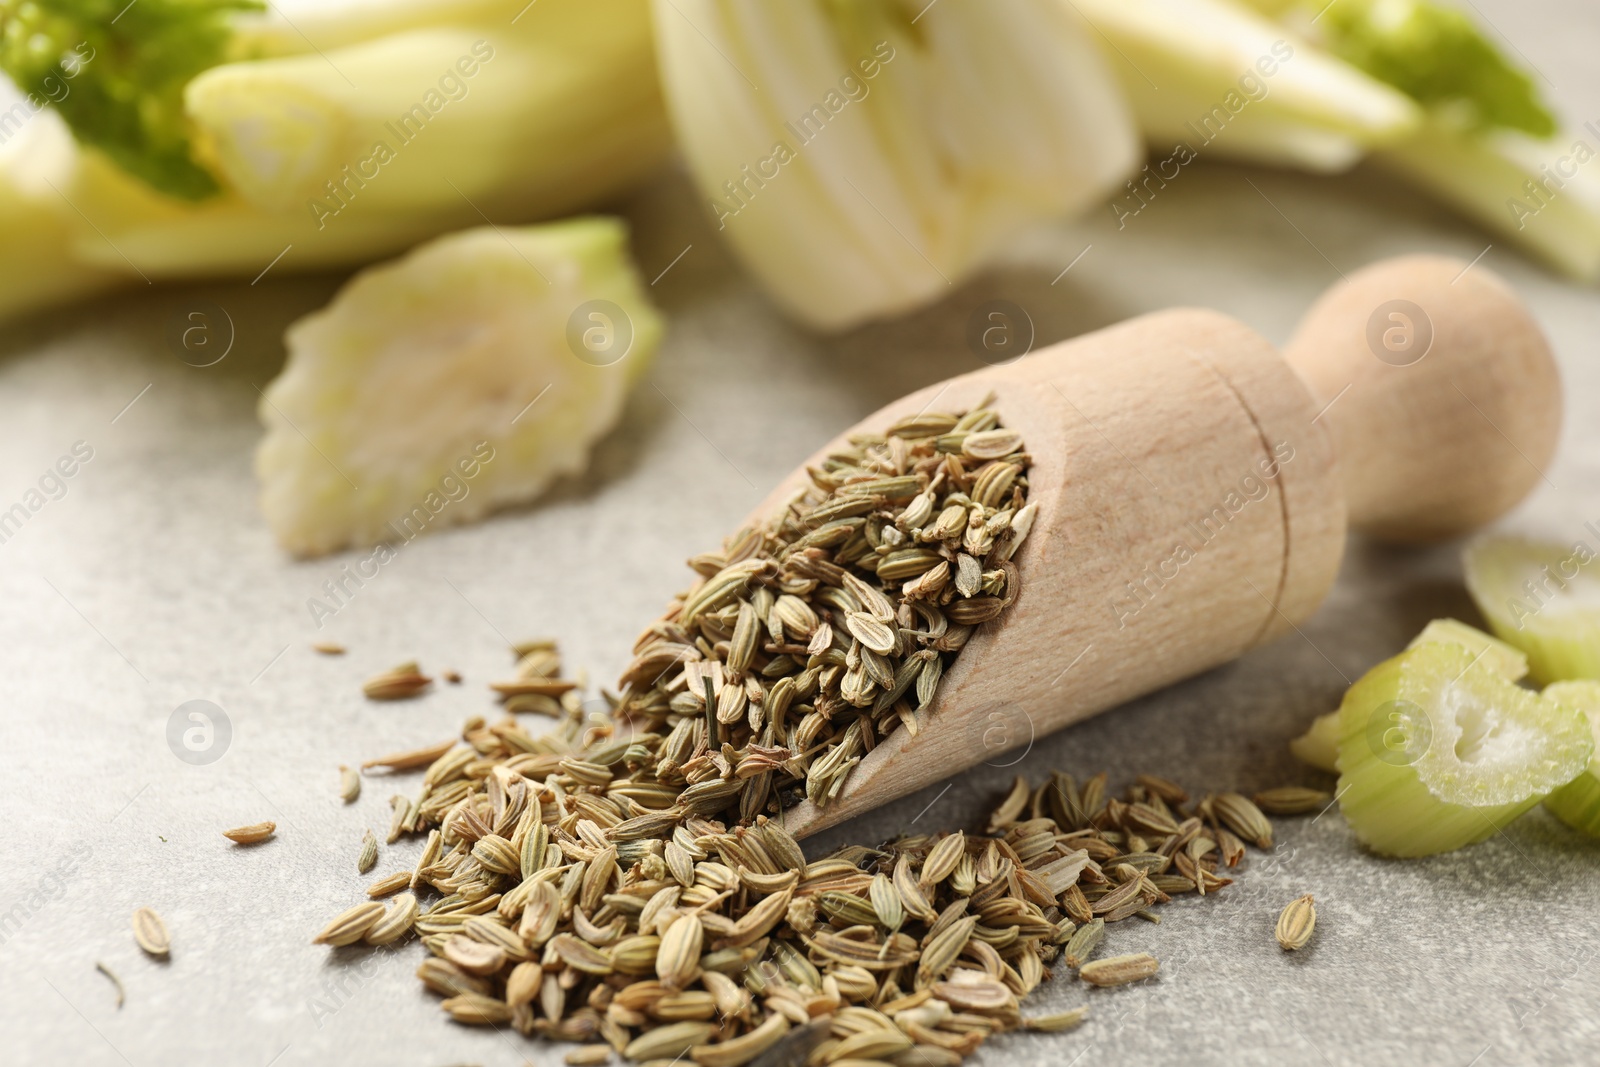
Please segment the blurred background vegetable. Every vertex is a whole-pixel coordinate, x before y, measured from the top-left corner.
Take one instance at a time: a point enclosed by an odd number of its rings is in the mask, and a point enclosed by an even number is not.
[[[79,145],[51,145],[48,161],[14,161],[0,173],[0,213],[47,214],[66,239],[54,254],[50,281],[0,292],[0,316],[38,309],[108,283],[209,276],[254,277],[271,263],[279,273],[353,266],[409,248],[429,236],[485,221],[521,222],[564,214],[597,202],[658,167],[671,147],[657,82],[646,0],[508,0],[359,2],[251,15],[247,0],[142,0],[123,17],[99,0],[0,0],[0,66],[42,105],[33,109],[26,98],[0,100],[0,135],[8,139],[65,120]],[[0,237],[0,278],[33,273],[32,249]]]
[[[1321,172],[1347,169],[1375,145],[1390,143],[1413,132],[1421,122],[1420,108],[1403,94],[1307,44],[1300,36],[1228,0],[1074,0],[1074,5],[1095,29],[1153,154],[1167,157],[1179,143],[1193,153],[1294,167]]]
[[[265,5],[253,0],[0,0],[0,64],[18,90],[0,101],[0,319],[140,281],[359,267],[465,226],[545,220],[590,207],[641,181],[677,148],[714,226],[782,311],[813,329],[840,330],[936,302],[1031,227],[1105,203],[1119,226],[1196,157],[1229,159],[1329,174],[1371,159],[1573,278],[1600,278],[1599,126],[1564,133],[1529,70],[1505,54],[1468,15],[1430,0],[800,0],[349,0]],[[365,536],[354,520],[339,537],[289,538],[296,550]]]
[[[1559,681],[1600,679],[1600,583],[1595,572],[1596,550],[1586,539],[1566,544],[1487,534],[1472,541],[1463,552],[1463,567],[1467,590],[1499,639],[1525,652],[1533,679],[1543,686]]]
[[[680,148],[721,234],[784,310],[807,325],[834,330],[920,306],[947,292],[1026,225],[1078,211],[1101,198],[1135,165],[1137,135],[1115,85],[1061,0],[996,0],[925,5],[798,0],[784,4],[753,4],[732,0],[657,0],[655,13],[661,70]]]
[[[1118,218],[1199,154],[1331,172],[1372,157],[1568,275],[1600,277],[1600,178],[1582,165],[1600,150],[1600,130],[1565,135],[1534,84],[1463,12],[1426,0],[1037,0],[760,4],[737,0],[655,0],[653,24],[649,0],[366,0],[267,7],[247,0],[0,0],[0,64],[23,91],[23,101],[0,100],[0,136],[65,119],[84,148],[49,147],[45,165],[0,156],[0,214],[56,216],[28,228],[66,235],[39,273],[30,232],[0,243],[0,276],[37,275],[0,296],[0,316],[99,290],[116,279],[255,275],[282,253],[279,272],[358,265],[462,225],[554,217],[600,201],[652,172],[671,148],[661,88],[664,84],[679,147],[722,234],[787,313],[824,330],[903,312],[941,296],[1029,223],[1082,210],[1104,195]],[[1130,115],[1153,155],[1137,174]]]
[[[180,199],[199,199],[216,194],[220,187],[211,173],[195,161],[183,107],[184,88],[193,76],[225,58],[232,34],[228,21],[236,13],[263,10],[262,0],[150,0],[125,6],[117,0],[64,0],[44,5],[24,0],[5,0],[0,9],[6,21],[0,44],[0,64],[20,88],[33,90],[55,79],[72,81],[71,91],[52,101],[82,142],[99,149],[130,174]]]
[[[1600,176],[1581,166],[1600,151],[1600,129],[1590,122],[1581,132],[1564,133],[1534,84],[1533,75],[1514,66],[1465,13],[1430,0],[1340,0],[1332,5],[1315,0],[1250,0],[1292,26],[1304,27],[1313,39],[1356,68],[1410,96],[1424,108],[1424,122],[1412,135],[1385,145],[1373,155],[1376,163],[1404,176],[1480,224],[1574,278],[1592,282],[1600,278]]]

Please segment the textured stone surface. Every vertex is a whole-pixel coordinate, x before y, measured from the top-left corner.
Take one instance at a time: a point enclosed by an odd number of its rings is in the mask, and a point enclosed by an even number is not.
[[[371,776],[357,805],[339,804],[337,765],[450,735],[465,716],[494,710],[482,685],[507,670],[506,638],[560,634],[570,661],[613,678],[636,632],[684,581],[683,558],[709,545],[813,445],[893,396],[974,365],[962,339],[969,313],[1000,295],[1029,309],[1043,344],[1171,303],[1217,306],[1282,342],[1308,301],[1343,272],[1385,255],[1421,249],[1474,257],[1489,239],[1375,172],[1328,180],[1198,164],[1121,232],[1103,215],[1028,237],[998,269],[922,315],[825,341],[783,325],[727,260],[686,186],[671,176],[626,204],[647,278],[693,246],[653,289],[672,321],[661,359],[587,477],[534,507],[411,544],[318,632],[305,603],[354,556],[298,563],[281,556],[256,516],[250,470],[256,390],[277,371],[282,327],[329,296],[337,278],[142,291],[29,321],[0,337],[0,507],[9,506],[79,439],[95,456],[0,552],[0,847],[8,865],[0,897],[0,1061],[10,1064],[557,1064],[557,1049],[449,1024],[412,976],[421,948],[329,953],[309,937],[375,877],[412,863],[417,842],[384,848],[372,877],[355,872],[362,830],[387,826],[389,783]],[[1395,863],[1364,856],[1336,814],[1280,823],[1280,845],[1219,897],[1167,906],[1163,924],[1119,923],[1103,951],[1151,951],[1164,961],[1160,979],[1129,989],[1088,991],[1069,978],[1043,987],[1033,1011],[1092,1003],[1092,1022],[1071,1035],[1010,1035],[987,1045],[976,1062],[1258,1064],[1563,1064],[1587,1059],[1600,1030],[1593,970],[1600,943],[1595,846],[1538,811],[1483,845],[1430,861]],[[984,767],[828,834],[822,843],[873,842],[905,828],[971,825],[1017,772],[1161,773],[1197,789],[1327,782],[1292,763],[1284,743],[1337,700],[1344,685],[1441,613],[1472,618],[1453,547],[1411,553],[1355,544],[1330,602],[1296,634],[1229,666],[1037,743],[1016,767]],[[1512,524],[1571,538],[1600,513],[1600,368],[1595,364],[1596,295],[1558,280],[1497,243],[1482,260],[1525,294],[1563,360],[1570,412],[1558,461]],[[1595,118],[1594,13],[1550,2],[1527,11],[1499,1],[1484,8],[1553,80],[1570,115]],[[222,364],[198,371],[165,350],[164,328],[198,295],[229,309],[239,342]],[[226,756],[207,767],[180,763],[165,742],[169,716],[191,698],[220,704],[234,729]],[[416,702],[375,706],[359,695],[363,677],[409,657],[467,677]],[[1303,891],[1316,894],[1320,919],[1312,947],[1289,956],[1271,938],[1277,910]],[[133,945],[128,916],[142,904],[163,914],[174,938],[170,962],[148,961]],[[230,846],[219,831],[265,818],[278,822],[277,838],[253,849]],[[128,990],[121,1012],[96,960],[116,970]],[[342,659],[312,653],[316,638],[346,643]]]

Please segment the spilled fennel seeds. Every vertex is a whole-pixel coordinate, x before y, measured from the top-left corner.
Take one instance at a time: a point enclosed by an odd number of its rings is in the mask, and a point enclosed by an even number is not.
[[[417,799],[399,798],[406,832],[428,831],[416,868],[388,875],[368,889],[370,900],[339,915],[314,940],[331,945],[391,944],[416,931],[430,952],[417,973],[459,1023],[505,1026],[557,1040],[600,1042],[636,1062],[687,1057],[704,1067],[892,1058],[921,1067],[952,1067],[992,1033],[1020,1027],[1055,1032],[1081,1024],[1086,1009],[1024,1019],[1019,1002],[1059,965],[1076,968],[1091,985],[1117,985],[1157,973],[1151,956],[1117,957],[1096,968],[1092,958],[1108,924],[1135,917],[1158,921],[1151,908],[1181,893],[1215,893],[1246,852],[1241,835],[1270,844],[1270,827],[1255,805],[1239,794],[1210,795],[1192,806],[1181,788],[1147,776],[1118,799],[1107,797],[1104,774],[1081,784],[1061,773],[1035,788],[1019,777],[980,837],[957,833],[902,838],[875,850],[854,845],[811,863],[775,818],[738,826],[672,805],[654,809],[639,802],[657,782],[660,735],[612,740],[614,721],[584,714],[578,689],[563,696],[566,711],[549,734],[533,738],[516,722],[468,721],[461,745],[435,755]],[[602,784],[584,783],[589,767],[612,775]],[[416,893],[439,893],[424,913]],[[415,766],[403,752],[387,760]]]
[[[395,771],[426,769],[418,796],[394,795],[390,838],[427,832],[415,870],[387,875],[314,939],[333,946],[394,942],[415,930],[430,953],[417,974],[455,1020],[577,1042],[601,1042],[635,1062],[690,1058],[702,1067],[892,1059],[906,1067],[949,1067],[1003,1029],[1067,1030],[1083,1021],[1085,1008],[1024,1020],[1019,1003],[1062,957],[1071,968],[1087,965],[1108,924],[1150,912],[1174,894],[1220,890],[1248,841],[1270,848],[1272,828],[1256,805],[1236,793],[1202,799],[1191,812],[1181,788],[1145,777],[1120,799],[1108,798],[1103,774],[1080,785],[1062,773],[1035,789],[1019,777],[982,837],[956,833],[902,838],[876,850],[853,845],[809,864],[780,817],[801,796],[823,805],[838,795],[858,760],[894,729],[912,729],[974,627],[998,617],[1019,594],[1013,555],[1032,525],[1022,439],[986,407],[964,414],[920,414],[828,457],[774,517],[690,562],[701,576],[640,638],[607,714],[586,714],[581,680],[564,678],[553,642],[519,645],[516,679],[495,685],[509,711],[554,716],[550,732],[534,737],[514,718],[468,721],[460,747],[446,743],[363,763]],[[1091,970],[1088,980],[1114,985],[1155,974],[1155,960],[1141,956]],[[415,893],[438,893],[424,912]]]

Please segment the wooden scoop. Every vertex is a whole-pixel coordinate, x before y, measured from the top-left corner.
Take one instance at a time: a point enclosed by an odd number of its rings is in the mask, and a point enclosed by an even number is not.
[[[802,837],[995,757],[1042,735],[1226,662],[1289,631],[1314,611],[1336,579],[1348,527],[1388,540],[1418,543],[1455,537],[1501,515],[1526,495],[1551,457],[1560,428],[1560,383],[1547,343],[1523,304],[1488,270],[1441,257],[1415,256],[1379,262],[1330,289],[1307,314],[1285,354],[1227,315],[1198,308],[1154,313],[920,390],[878,411],[849,432],[872,432],[920,410],[970,408],[992,392],[1005,424],[1020,430],[1035,461],[1028,478],[1040,514],[1017,556],[1022,593],[1003,616],[979,629],[947,672],[915,735],[903,727],[876,744],[825,809],[804,802],[786,813],[785,825]],[[803,468],[777,488],[753,516],[762,519],[806,478]],[[843,434],[810,461],[844,444]]]

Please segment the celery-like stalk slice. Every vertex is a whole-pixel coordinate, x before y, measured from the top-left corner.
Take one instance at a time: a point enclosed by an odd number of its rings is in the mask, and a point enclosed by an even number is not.
[[[1300,760],[1316,768],[1332,773],[1337,773],[1338,740],[1339,736],[1339,712],[1335,710],[1317,717],[1305,734],[1289,742],[1291,753]]]
[[[1570,827],[1588,835],[1600,837],[1600,758],[1592,755],[1586,769],[1569,783],[1553,792],[1545,801],[1546,808]],[[1592,680],[1576,680],[1553,683],[1544,690],[1544,696],[1580,709],[1587,717],[1600,753],[1600,683]]]
[[[557,478],[583,469],[591,447],[619,418],[629,387],[647,364],[659,340],[662,325],[627,255],[625,226],[616,219],[588,218],[526,228],[487,227],[439,238],[395,262],[367,269],[345,286],[328,307],[297,322],[287,331],[288,363],[262,397],[260,416],[269,429],[255,457],[265,516],[283,546],[303,556],[369,543],[394,551],[422,532],[478,518],[496,507],[531,500]]]
[[[1556,122],[1537,90],[1533,77],[1510,62],[1464,11],[1432,0],[1346,0],[1336,6],[1312,0],[1306,6],[1317,11],[1313,24],[1320,39],[1336,55],[1383,82],[1396,87],[1428,108],[1459,112],[1475,127],[1517,129],[1542,138],[1555,132]]]
[[[1514,682],[1526,676],[1528,672],[1527,659],[1519,650],[1473,627],[1453,619],[1433,619],[1406,647],[1413,649],[1425,644],[1442,642],[1463,646],[1485,667]],[[1316,717],[1306,733],[1290,742],[1291,753],[1307,764],[1336,774],[1339,737],[1339,714],[1338,710]]]
[[[1581,711],[1518,687],[1459,644],[1432,642],[1414,648],[1375,667],[1348,691],[1339,709],[1339,793],[1344,816],[1363,843],[1381,854],[1408,857],[1433,855],[1483,840],[1582,772],[1595,749],[1589,725]]]
[[[1600,679],[1600,567],[1593,566],[1597,555],[1584,541],[1569,545],[1504,537],[1485,537],[1470,543],[1463,555],[1466,586],[1498,637],[1527,653],[1531,677],[1541,684],[1573,679]]]
[[[1519,681],[1529,674],[1528,658],[1521,650],[1476,628],[1454,619],[1433,619],[1406,647],[1411,650],[1423,644],[1444,642],[1460,645],[1466,648],[1485,666],[1513,682]]]

